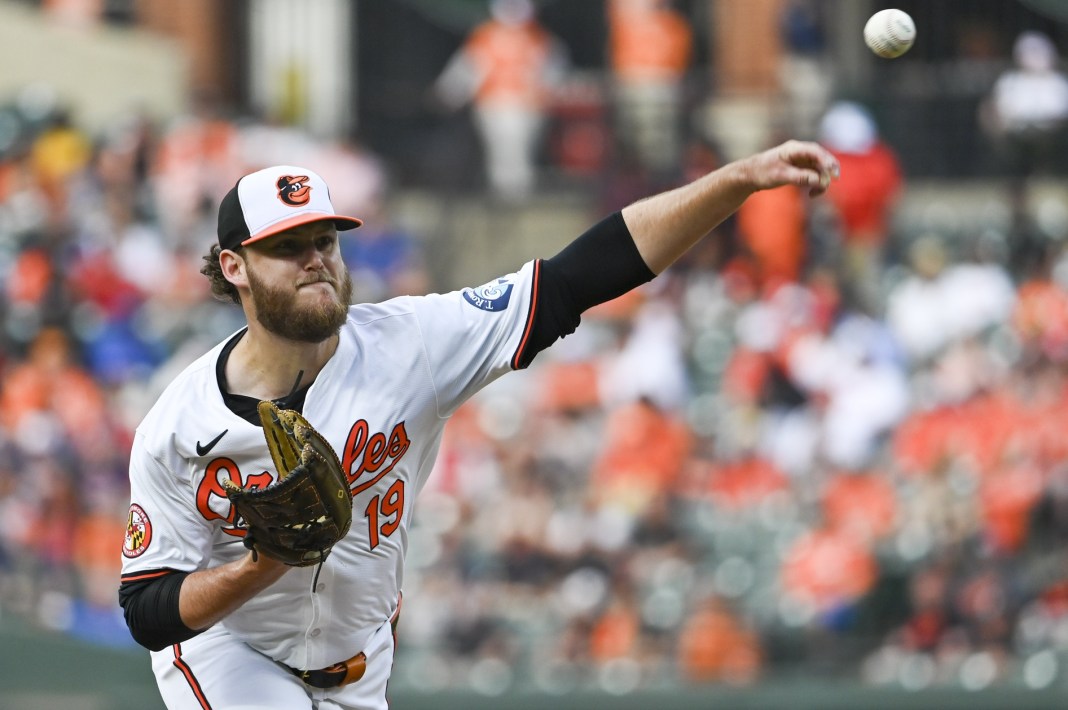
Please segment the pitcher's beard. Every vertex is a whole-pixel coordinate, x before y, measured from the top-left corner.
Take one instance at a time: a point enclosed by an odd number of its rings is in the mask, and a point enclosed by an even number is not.
[[[320,303],[310,306],[300,306],[294,294],[271,286],[262,280],[250,269],[247,273],[252,300],[256,310],[257,319],[264,328],[277,335],[290,340],[314,343],[321,342],[338,333],[341,327],[346,322],[348,306],[351,302],[353,286],[348,270],[343,271],[340,286],[336,285],[337,298],[326,304]]]

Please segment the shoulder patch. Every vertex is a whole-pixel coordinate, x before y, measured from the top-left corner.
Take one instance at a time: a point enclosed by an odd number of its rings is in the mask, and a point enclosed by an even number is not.
[[[148,516],[141,506],[135,503],[130,507],[122,553],[126,558],[136,558],[146,551],[152,539],[152,526]]]
[[[477,288],[468,288],[463,290],[463,298],[472,305],[482,310],[490,312],[499,312],[504,310],[508,307],[513,286],[508,278],[502,277]]]

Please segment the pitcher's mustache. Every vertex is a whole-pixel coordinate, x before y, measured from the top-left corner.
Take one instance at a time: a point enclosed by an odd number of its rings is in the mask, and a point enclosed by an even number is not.
[[[298,287],[323,282],[325,282],[335,287],[337,286],[337,281],[325,274],[302,282],[298,284]]]

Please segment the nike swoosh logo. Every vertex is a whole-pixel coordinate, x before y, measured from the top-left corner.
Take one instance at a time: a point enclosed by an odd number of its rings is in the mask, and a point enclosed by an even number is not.
[[[205,445],[201,445],[198,440],[196,444],[196,451],[199,456],[206,456],[224,436],[228,433],[228,429],[222,432]]]

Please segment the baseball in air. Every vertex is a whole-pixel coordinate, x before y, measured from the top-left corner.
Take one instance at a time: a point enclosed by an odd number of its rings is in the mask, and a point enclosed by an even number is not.
[[[864,38],[867,45],[876,55],[885,58],[896,58],[907,52],[915,40],[916,32],[915,25],[911,17],[905,12],[898,9],[884,9],[871,16],[864,28]]]

